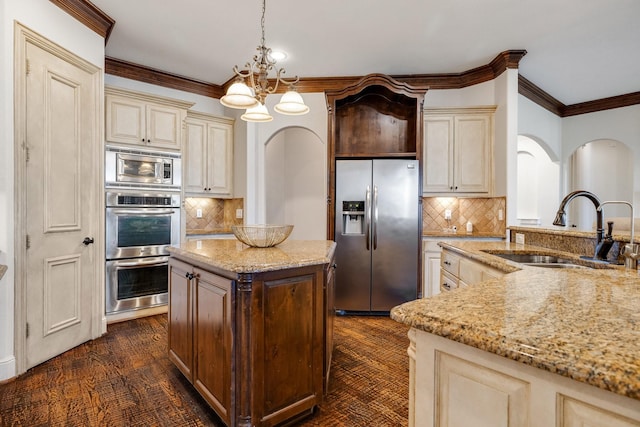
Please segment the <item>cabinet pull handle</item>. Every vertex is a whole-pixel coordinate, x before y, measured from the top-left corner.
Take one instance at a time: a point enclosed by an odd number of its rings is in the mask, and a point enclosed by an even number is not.
[[[448,261],[444,261],[443,263],[446,265],[450,266],[452,264]]]
[[[451,289],[449,284],[445,282],[444,284],[443,282],[443,287],[448,290],[452,290]]]
[[[184,276],[190,280],[194,279],[195,275],[191,273],[187,272]]]

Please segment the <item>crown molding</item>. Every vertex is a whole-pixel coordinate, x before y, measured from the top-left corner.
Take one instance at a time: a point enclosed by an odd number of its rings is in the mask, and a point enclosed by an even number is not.
[[[518,68],[519,62],[526,53],[526,50],[507,50],[499,54],[488,64],[466,71],[459,73],[431,74],[397,75],[388,76],[399,82],[415,87],[434,89],[457,89],[492,80],[509,68]],[[312,92],[341,91],[346,87],[358,84],[365,76],[350,76],[348,77],[319,77],[303,78],[295,85],[297,91],[301,93]],[[222,85],[223,91],[227,89],[235,80],[235,75]],[[279,87],[277,93],[284,92],[283,88]],[[276,83],[270,80],[271,85]]]
[[[601,111],[617,108],[625,107],[640,104],[640,92],[635,92],[626,94],[590,101],[568,105],[564,107],[561,117],[566,117]]]
[[[169,73],[152,68],[109,57],[105,57],[105,73],[121,77],[165,87],[184,91],[218,99],[225,95],[221,86]]]
[[[562,117],[562,112],[565,107],[565,105],[537,86],[520,74],[518,76],[518,93],[524,96],[540,106],[557,115],[558,116]]]
[[[636,92],[579,103],[568,105],[564,104],[534,84],[523,76],[519,74],[518,79],[518,92],[535,103],[560,117],[566,117],[596,112],[640,104],[640,92]]]
[[[72,16],[77,20],[104,38],[106,44],[116,21],[109,16],[96,6],[87,0],[49,0],[54,4]]]

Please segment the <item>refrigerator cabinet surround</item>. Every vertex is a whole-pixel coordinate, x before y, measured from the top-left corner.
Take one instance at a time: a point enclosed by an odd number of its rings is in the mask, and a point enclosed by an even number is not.
[[[419,173],[417,160],[385,159],[367,160],[336,160],[335,240],[336,244],[336,262],[339,267],[336,271],[336,288],[335,305],[337,310],[343,312],[387,312],[395,306],[417,298],[418,280],[418,262],[420,246],[419,225]]]

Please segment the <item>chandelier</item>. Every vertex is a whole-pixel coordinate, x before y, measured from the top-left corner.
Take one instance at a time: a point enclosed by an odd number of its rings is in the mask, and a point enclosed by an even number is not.
[[[272,56],[272,49],[265,46],[265,20],[266,0],[263,0],[261,25],[262,33],[261,43],[257,48],[258,53],[254,56],[252,61],[245,64],[245,70],[240,71],[237,65],[232,68],[236,76],[235,82],[229,87],[225,95],[220,99],[221,103],[227,107],[247,110],[241,117],[244,121],[259,122],[267,122],[274,119],[269,113],[265,104],[267,95],[275,93],[280,83],[287,85],[287,90],[274,108],[277,112],[287,115],[299,115],[306,114],[310,108],[305,104],[301,96],[295,89],[295,84],[299,82],[299,77],[287,80],[280,76],[286,72],[283,68],[278,69],[275,78],[275,83],[273,87],[269,86],[268,73],[275,68],[276,61]],[[250,85],[245,84],[247,79]]]

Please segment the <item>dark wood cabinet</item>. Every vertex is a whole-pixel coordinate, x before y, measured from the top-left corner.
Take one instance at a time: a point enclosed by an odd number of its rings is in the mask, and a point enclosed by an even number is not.
[[[331,359],[333,317],[333,268],[324,264],[255,273],[239,273],[206,270],[207,266],[195,262],[189,263],[170,257],[169,307],[169,357],[228,426],[271,426],[287,423],[310,414],[323,398],[328,379],[328,372]]]
[[[324,343],[325,347],[324,362],[324,391],[326,395],[329,391],[329,386],[330,372],[334,342],[333,336],[334,320],[336,315],[335,304],[335,270],[337,266],[334,259],[325,267],[325,289],[324,308],[325,312]]]
[[[193,329],[194,366],[192,383],[196,389],[227,424],[230,422],[231,398],[231,385],[232,315],[231,304],[232,284],[231,280],[212,274],[200,269],[194,268],[195,292],[194,299],[194,331]]]
[[[329,168],[327,226],[327,240],[334,240],[335,227],[335,159],[366,158],[406,158],[417,159],[422,166],[422,148],[423,102],[428,86],[413,86],[396,80],[389,76],[381,74],[369,74],[356,83],[338,90],[326,91],[328,118],[328,162]]]
[[[168,334],[168,339],[169,359],[177,366],[187,379],[192,380],[193,364],[192,301],[192,282],[189,277],[193,268],[188,264],[175,260],[169,264],[169,300],[168,317],[169,321]]]

